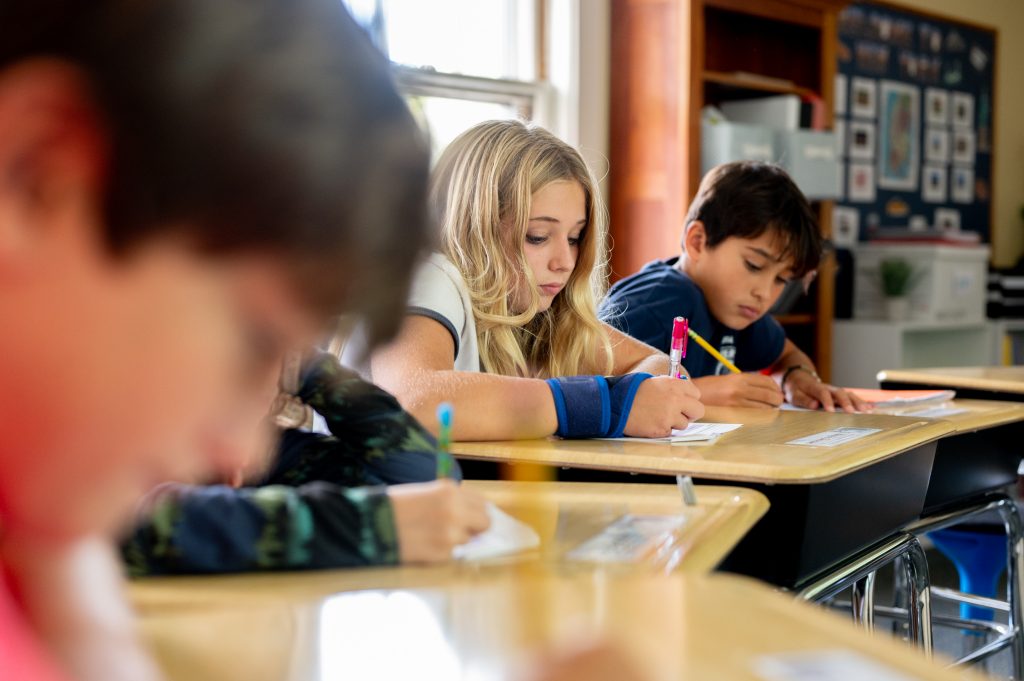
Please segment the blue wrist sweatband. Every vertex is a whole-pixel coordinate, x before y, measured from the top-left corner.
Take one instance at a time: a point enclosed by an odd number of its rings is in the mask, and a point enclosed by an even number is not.
[[[558,421],[558,428],[555,434],[562,438],[573,439],[601,437],[621,437],[637,390],[642,382],[652,375],[647,373],[633,373],[615,377],[594,376],[577,376],[546,379],[554,399]]]

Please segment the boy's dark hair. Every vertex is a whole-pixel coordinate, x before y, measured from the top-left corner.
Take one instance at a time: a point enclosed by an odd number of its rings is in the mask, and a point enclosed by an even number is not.
[[[425,197],[430,158],[424,140],[391,80],[388,63],[336,0],[4,0],[0,7],[0,70],[31,57],[55,57],[76,67],[90,89],[110,142],[110,174],[103,205],[107,243],[118,254],[163,232],[184,232],[204,252],[266,251],[285,260],[308,301],[335,316],[343,311],[367,317],[372,342],[391,337],[400,321],[414,260],[429,245]]]
[[[793,278],[799,278],[818,267],[824,244],[819,228],[806,198],[784,170],[775,164],[750,161],[739,161],[716,166],[705,175],[696,196],[690,206],[685,222],[686,227],[698,220],[704,224],[708,246],[713,248],[729,237],[752,239],[758,237],[768,230],[775,231],[784,242],[782,257],[791,257],[793,264]]]

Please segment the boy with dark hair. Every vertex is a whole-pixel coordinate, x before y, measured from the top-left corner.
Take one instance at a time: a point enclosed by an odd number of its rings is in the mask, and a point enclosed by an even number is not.
[[[155,674],[136,641],[110,542],[143,492],[164,480],[194,480],[235,471],[250,457],[249,436],[270,402],[264,387],[273,384],[286,349],[311,347],[338,312],[361,315],[376,343],[389,338],[398,323],[414,261],[428,241],[425,200],[429,153],[390,77],[388,66],[336,0],[7,0],[0,4],[0,319],[4,320],[0,341],[0,654],[5,678],[149,679]],[[439,549],[478,528],[477,513],[464,507],[444,517],[452,530]],[[424,516],[422,499],[407,505],[406,516]],[[462,491],[436,482],[448,498]]]
[[[681,256],[649,263],[639,272],[614,284],[601,306],[602,319],[621,330],[666,352],[670,350],[673,317],[687,317],[692,328],[743,372],[734,374],[696,344],[691,342],[683,364],[700,389],[702,403],[716,405],[779,407],[784,399],[797,406],[833,410],[836,405],[850,412],[866,406],[851,394],[821,381],[810,358],[787,339],[781,325],[767,314],[788,283],[811,278],[821,258],[822,239],[806,198],[780,167],[766,163],[743,161],[719,165],[706,174],[686,216]]]

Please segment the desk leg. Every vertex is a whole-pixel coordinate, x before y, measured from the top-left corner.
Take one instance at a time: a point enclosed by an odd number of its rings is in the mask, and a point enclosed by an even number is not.
[[[804,584],[796,593],[799,598],[816,602],[820,602],[835,596],[847,588],[853,587],[856,599],[860,590],[856,584],[886,565],[899,560],[907,582],[909,631],[910,638],[922,648],[926,655],[931,655],[932,648],[929,575],[926,556],[915,535],[907,533],[900,533],[882,541],[848,559]],[[862,614],[861,622],[872,615]]]
[[[1024,606],[1021,599],[1024,594],[1024,526],[1015,503],[1005,495],[989,495],[984,497],[939,513],[934,513],[910,525],[906,530],[917,535],[958,525],[988,513],[997,513],[1002,523],[1008,541],[1007,564],[1007,593],[1008,625],[1006,634],[961,659],[957,663],[968,664],[979,661],[1007,646],[1012,648],[1014,679],[1024,679]]]

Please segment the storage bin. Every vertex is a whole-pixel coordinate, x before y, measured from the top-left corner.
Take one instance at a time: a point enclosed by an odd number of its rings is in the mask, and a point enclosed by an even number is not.
[[[886,259],[901,258],[910,263],[914,271],[914,283],[909,293],[910,307],[910,320],[940,322],[956,321],[977,322],[985,319],[987,273],[990,250],[987,245],[955,246],[928,244],[872,244],[861,244],[854,250],[854,317],[858,319],[881,319],[885,316],[879,264]]]
[[[840,197],[840,165],[836,150],[836,135],[832,132],[809,130],[776,130],[776,147],[779,164],[784,167],[808,199],[831,199]]]
[[[716,123],[702,122],[702,175],[712,168],[722,163],[743,160],[773,162],[777,160],[775,130],[764,126],[721,121]]]

